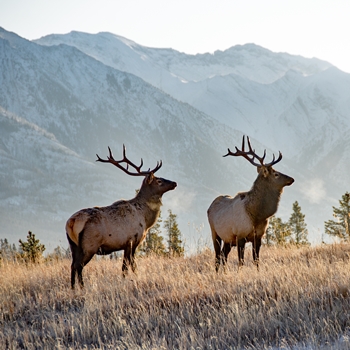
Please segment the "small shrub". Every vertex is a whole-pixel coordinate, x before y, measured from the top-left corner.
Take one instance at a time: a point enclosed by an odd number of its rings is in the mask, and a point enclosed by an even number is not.
[[[45,247],[44,245],[40,243],[39,239],[36,239],[34,234],[30,231],[29,230],[27,237],[27,242],[23,242],[20,238],[19,242],[20,244],[20,255],[23,260],[27,263],[39,263],[43,256],[43,252],[45,251]]]

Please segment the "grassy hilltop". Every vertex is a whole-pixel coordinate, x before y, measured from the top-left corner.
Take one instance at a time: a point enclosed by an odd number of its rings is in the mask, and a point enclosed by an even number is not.
[[[214,253],[208,250],[191,257],[174,259],[154,257],[138,258],[138,275],[130,274],[124,280],[121,275],[121,261],[106,259],[94,260],[84,269],[85,289],[72,291],[70,287],[70,261],[66,259],[27,266],[23,264],[3,261],[0,270],[0,345],[5,349],[67,349],[245,349],[348,349],[350,345],[350,243],[300,248],[262,248],[260,273],[253,265],[249,246],[246,253],[246,266],[238,273],[236,249],[229,255],[228,272],[216,274],[214,270]]]

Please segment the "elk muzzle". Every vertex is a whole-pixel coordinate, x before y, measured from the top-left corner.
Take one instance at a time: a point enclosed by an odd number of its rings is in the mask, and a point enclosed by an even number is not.
[[[295,180],[293,178],[286,175],[285,175],[287,179],[286,181],[286,185],[284,186],[289,186],[293,184]]]

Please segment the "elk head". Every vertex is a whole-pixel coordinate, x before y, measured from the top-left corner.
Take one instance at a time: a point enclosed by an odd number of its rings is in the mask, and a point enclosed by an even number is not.
[[[259,157],[252,148],[249,137],[247,137],[248,146],[249,150],[245,152],[245,136],[243,136],[242,141],[242,148],[240,151],[236,146],[236,152],[234,153],[228,149],[228,153],[224,157],[229,155],[234,156],[241,156],[248,160],[251,164],[257,167],[257,172],[259,173],[257,181],[259,178],[263,179],[277,187],[282,191],[283,187],[291,185],[294,181],[294,179],[290,177],[275,170],[272,166],[276,164],[281,161],[282,157],[282,153],[280,151],[277,160],[274,154],[271,163],[264,163],[266,155],[266,148],[262,157]],[[258,164],[255,160],[259,160]]]
[[[109,152],[109,156],[107,156],[107,159],[101,159],[96,153],[97,159],[96,161],[107,163],[110,163],[122,170],[127,174],[133,176],[145,176],[140,189],[139,194],[149,194],[161,197],[167,191],[175,189],[177,185],[176,182],[157,177],[153,174],[160,169],[162,165],[162,161],[159,161],[154,169],[142,170],[141,169],[143,165],[143,160],[141,157],[141,162],[139,166],[130,161],[126,156],[126,149],[123,143],[123,158],[118,161],[114,159],[111,149],[108,147]],[[130,165],[135,171],[128,170]],[[127,166],[123,167],[123,162]]]

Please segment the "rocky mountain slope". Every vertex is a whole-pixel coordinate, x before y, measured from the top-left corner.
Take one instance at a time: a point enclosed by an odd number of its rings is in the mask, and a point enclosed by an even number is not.
[[[203,55],[188,55],[169,49],[146,48],[131,41],[108,33],[92,35],[74,32],[67,35],[53,35],[31,42],[0,28],[0,192],[1,222],[0,237],[12,237],[15,242],[31,230],[52,248],[59,244],[66,245],[64,222],[74,212],[85,206],[107,205],[120,198],[131,198],[140,184],[140,179],[131,178],[112,166],[95,162],[97,152],[103,158],[107,153],[107,146],[111,147],[117,159],[125,143],[129,157],[137,162],[142,156],[146,167],[153,167],[158,159],[163,159],[163,166],[158,175],[178,182],[178,188],[164,196],[163,219],[169,207],[177,214],[188,248],[193,248],[199,240],[210,242],[210,234],[206,219],[206,209],[217,194],[248,190],[256,176],[255,169],[243,159],[221,158],[228,148],[241,144],[242,134],[249,134],[258,153],[267,148],[269,157],[280,149],[285,157],[276,168],[296,178],[295,184],[284,193],[278,215],[288,219],[294,201],[298,200],[306,217],[312,241],[319,242],[324,221],[330,218],[333,206],[348,187],[350,164],[349,141],[350,77],[324,61],[274,53],[251,44]]]

